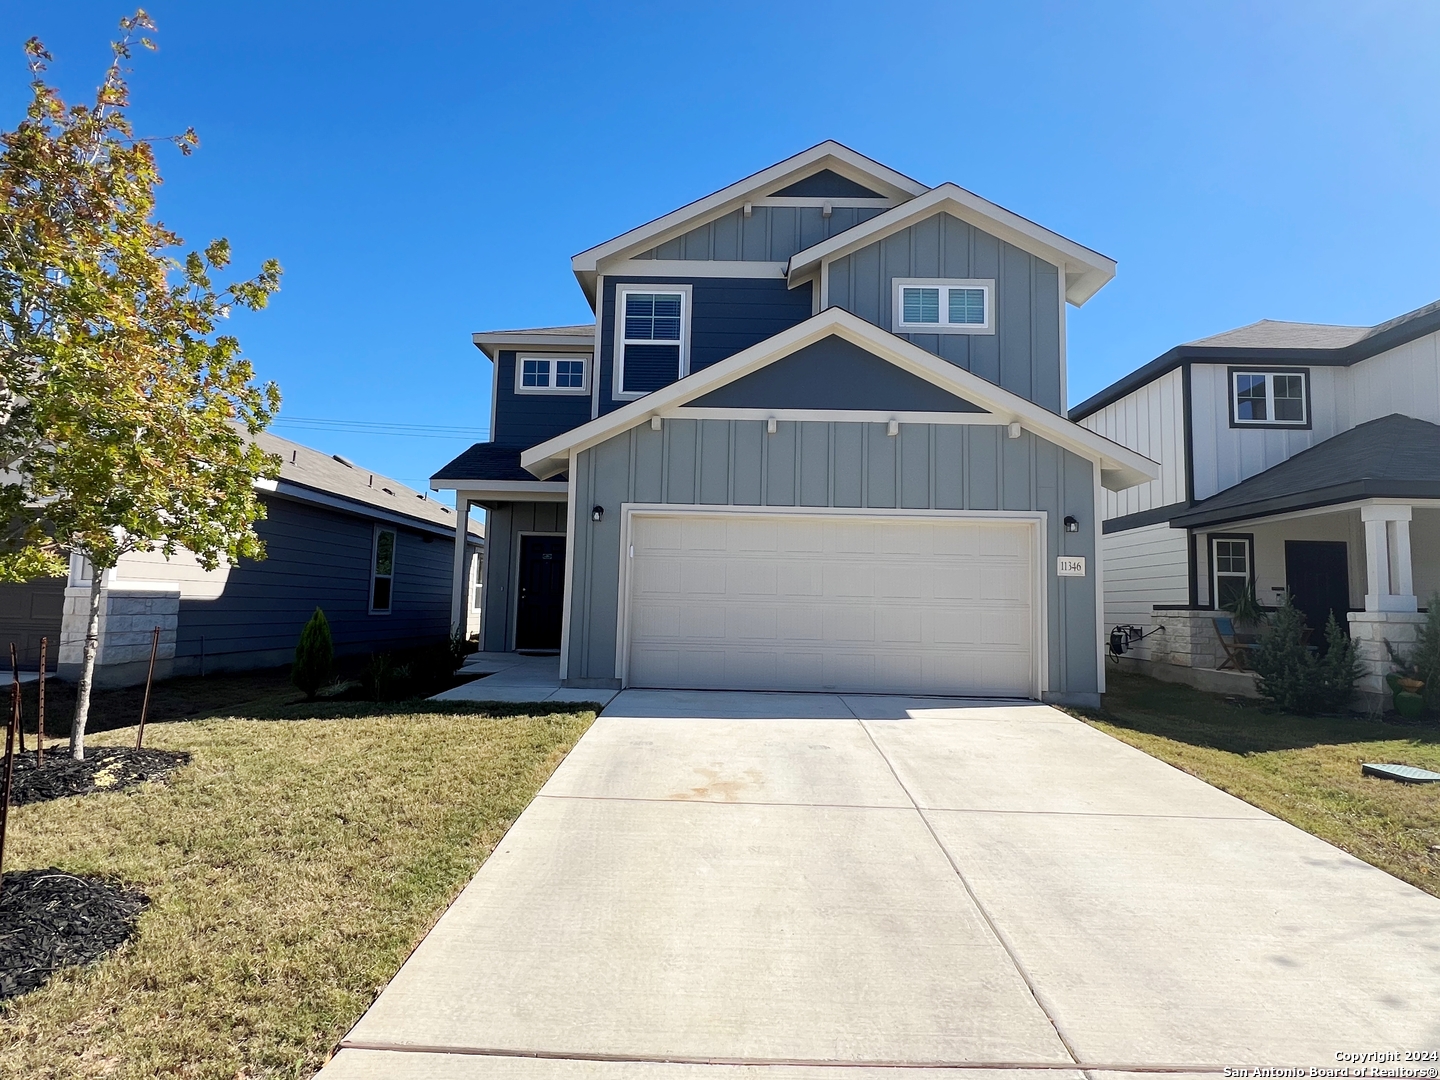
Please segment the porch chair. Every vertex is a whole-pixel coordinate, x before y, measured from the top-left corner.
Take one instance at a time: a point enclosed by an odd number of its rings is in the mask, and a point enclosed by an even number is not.
[[[1213,621],[1218,639],[1227,657],[1219,666],[1217,670],[1223,670],[1227,668],[1238,671],[1250,671],[1249,657],[1258,649],[1258,643],[1251,641],[1244,641],[1235,631],[1233,620],[1229,617],[1215,617]]]

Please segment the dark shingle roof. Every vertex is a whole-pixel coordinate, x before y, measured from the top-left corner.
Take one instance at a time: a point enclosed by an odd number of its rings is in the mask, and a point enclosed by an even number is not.
[[[449,480],[537,481],[537,477],[520,466],[520,456],[524,448],[516,446],[498,446],[492,442],[475,444],[437,471],[431,479],[436,481]],[[563,476],[551,479],[563,480]]]
[[[1324,441],[1200,503],[1169,521],[1175,527],[1200,527],[1369,498],[1440,498],[1440,425],[1394,413],[1360,425]]]

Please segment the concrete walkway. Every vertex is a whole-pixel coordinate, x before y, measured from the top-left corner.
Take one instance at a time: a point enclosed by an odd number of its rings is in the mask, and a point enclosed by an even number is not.
[[[516,653],[494,653],[480,652],[467,657],[461,668],[461,674],[480,674],[484,676],[434,695],[433,700],[578,703],[590,701],[604,706],[616,696],[617,690],[561,688],[558,656],[529,656]]]
[[[1335,1067],[1337,1051],[1440,1049],[1440,901],[1048,707],[823,695],[754,695],[625,691],[606,710],[344,1043],[324,1080],[583,1077],[616,1080],[920,1080],[1218,1073],[1226,1066]]]

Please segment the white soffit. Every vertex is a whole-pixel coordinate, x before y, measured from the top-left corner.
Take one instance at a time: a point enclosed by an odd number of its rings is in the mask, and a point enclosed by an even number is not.
[[[792,287],[817,271],[821,264],[844,256],[936,214],[946,212],[1018,248],[1061,268],[1066,278],[1066,300],[1079,307],[1115,276],[1116,266],[1114,260],[1070,240],[948,181],[908,202],[895,207],[792,256],[787,274]]]
[[[572,257],[572,268],[586,294],[593,304],[595,279],[603,263],[625,259],[726,214],[802,178],[827,168],[893,199],[909,200],[929,190],[926,186],[830,139],[716,192]]]
[[[992,413],[996,423],[1018,422],[1025,428],[1100,465],[1103,486],[1118,491],[1159,477],[1159,466],[1154,461],[928,352],[840,308],[833,307],[750,348],[521,453],[521,466],[542,480],[568,468],[571,453],[583,451],[650,418],[668,415],[673,409],[770,364],[833,334],[951,393],[971,401]]]

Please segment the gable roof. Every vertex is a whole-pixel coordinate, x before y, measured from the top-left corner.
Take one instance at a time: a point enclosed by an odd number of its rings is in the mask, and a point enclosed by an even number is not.
[[[437,526],[453,534],[456,517],[454,509],[393,479],[319,450],[262,431],[253,439],[264,451],[279,456],[281,464],[279,477],[275,480],[258,482],[257,487],[266,492],[389,520],[408,519],[410,523],[433,532]],[[474,540],[483,535],[483,530],[476,522],[469,522],[469,530]]]
[[[823,261],[839,258],[941,212],[950,214],[1018,248],[1060,267],[1065,275],[1067,300],[1078,307],[1115,276],[1115,261],[949,182],[791,256],[786,274],[792,287],[816,271]]]
[[[585,450],[652,417],[676,414],[678,408],[829,336],[838,337],[993,414],[997,423],[1017,422],[1042,437],[1100,464],[1103,484],[1116,491],[1159,476],[1157,463],[992,383],[842,309],[831,307],[807,320],[726,359],[530,449],[521,454],[521,465],[541,480],[568,469],[570,453]]]
[[[1220,363],[1230,361],[1349,366],[1415,339],[1440,330],[1440,300],[1436,301],[1369,328],[1322,324],[1261,321],[1175,347],[1118,380],[1067,412],[1071,420],[1081,420],[1189,361]]]
[[[926,186],[830,139],[719,190],[572,257],[572,268],[587,297],[594,304],[597,267],[602,261],[626,258],[690,230],[708,220],[722,216],[761,196],[771,195],[814,174],[828,171],[888,199],[910,199],[928,190]]]
[[[1200,527],[1371,498],[1440,498],[1440,425],[1399,414],[1392,414],[1351,428],[1299,453],[1274,466],[1199,503],[1169,522],[1176,527]]]

